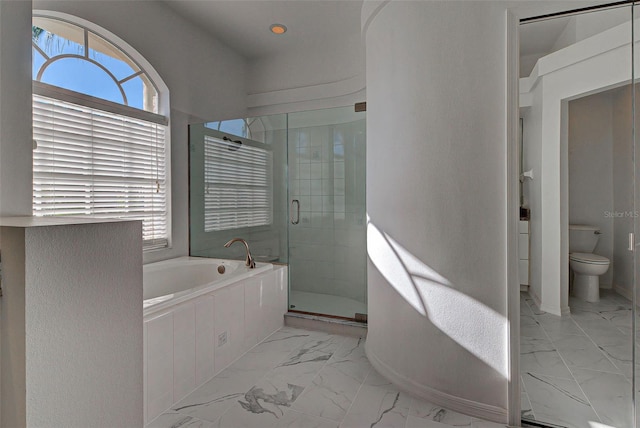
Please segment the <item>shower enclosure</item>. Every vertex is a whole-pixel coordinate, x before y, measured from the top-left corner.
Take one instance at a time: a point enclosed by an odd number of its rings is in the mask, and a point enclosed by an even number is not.
[[[289,306],[292,311],[361,320],[366,319],[366,256],[365,159],[366,141],[365,112],[355,112],[353,107],[335,108],[190,125],[190,254],[196,257],[245,258],[243,247],[223,248],[224,243],[237,236],[247,239],[255,260],[289,264]]]

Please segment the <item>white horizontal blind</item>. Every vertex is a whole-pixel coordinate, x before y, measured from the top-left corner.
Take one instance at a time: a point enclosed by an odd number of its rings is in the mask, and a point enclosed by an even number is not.
[[[272,189],[271,185],[272,167],[272,154],[268,147],[256,147],[245,143],[238,148],[237,143],[229,142],[210,136],[205,136],[204,143],[204,231],[209,232],[259,226],[272,224]]]
[[[168,209],[166,175],[165,125],[163,125],[34,94],[33,99],[33,131],[37,146],[33,158],[33,173],[34,189],[33,212],[35,216],[62,215],[143,220],[143,240],[145,249],[159,248],[168,246]]]

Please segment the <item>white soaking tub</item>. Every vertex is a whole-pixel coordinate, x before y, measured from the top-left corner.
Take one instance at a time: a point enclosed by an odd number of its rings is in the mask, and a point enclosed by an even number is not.
[[[273,265],[268,263],[256,263],[256,268],[250,270],[243,261],[192,257],[182,257],[149,264],[143,266],[143,300],[144,317],[152,313],[214,291],[252,276],[272,270]]]

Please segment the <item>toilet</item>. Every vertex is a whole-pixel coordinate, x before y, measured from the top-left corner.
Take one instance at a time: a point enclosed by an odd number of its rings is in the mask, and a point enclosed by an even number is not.
[[[607,258],[593,253],[599,239],[600,231],[597,227],[586,225],[569,225],[569,261],[570,267],[574,274],[572,294],[576,297],[594,303],[599,301],[599,276],[607,272],[611,261]]]

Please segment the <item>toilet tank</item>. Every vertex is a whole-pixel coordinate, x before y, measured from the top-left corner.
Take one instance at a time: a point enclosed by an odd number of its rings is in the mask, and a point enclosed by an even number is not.
[[[581,225],[569,224],[569,253],[592,253],[596,247],[599,237],[600,231],[598,227],[587,225]]]

